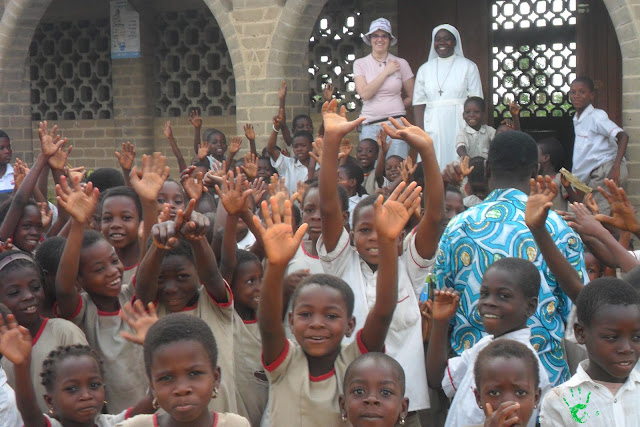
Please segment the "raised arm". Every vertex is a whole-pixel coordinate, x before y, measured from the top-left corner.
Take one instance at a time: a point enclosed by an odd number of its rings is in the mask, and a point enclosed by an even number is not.
[[[530,181],[530,192],[525,211],[525,222],[533,236],[547,265],[555,277],[561,289],[575,303],[577,297],[584,285],[583,281],[564,255],[558,248],[546,227],[546,221],[549,211],[553,204],[553,200],[557,194],[557,186],[549,176],[545,177],[539,176],[537,182],[533,177]]]
[[[449,323],[455,314],[459,306],[459,294],[454,290],[450,288],[446,288],[445,290],[434,290],[434,298],[432,306],[432,324],[426,361],[427,376],[429,387],[439,389],[447,367],[448,335]]]
[[[280,130],[284,128],[283,126],[284,122],[284,109],[280,109],[278,116],[273,117],[273,129],[268,140],[267,147],[267,151],[270,157],[275,161],[281,155],[280,151],[276,147],[277,137]]]
[[[385,338],[394,313],[398,298],[398,238],[414,211],[420,208],[420,188],[414,183],[408,186],[402,183],[397,187],[387,201],[383,203],[383,196],[379,196],[374,206],[375,212],[375,223],[380,259],[385,261],[379,264],[376,286],[376,300],[374,306],[369,312],[362,330],[361,338],[368,351],[383,351]]]
[[[395,130],[384,122],[383,127],[392,138],[399,137],[408,143],[415,151],[421,155],[425,181],[424,198],[424,213],[416,229],[416,249],[421,258],[430,259],[435,255],[438,246],[441,230],[440,223],[444,215],[444,188],[441,182],[440,168],[437,162],[433,142],[430,136],[418,127],[410,124],[406,119],[402,117],[402,124],[391,117]]]
[[[286,339],[284,327],[282,320],[283,302],[283,280],[287,266],[299,247],[307,228],[307,224],[302,224],[294,235],[293,233],[291,207],[290,201],[285,201],[284,217],[281,218],[277,201],[273,196],[270,200],[271,208],[271,214],[269,210],[269,206],[266,201],[262,202],[261,208],[266,227],[262,225],[258,217],[254,215],[254,223],[258,229],[264,243],[267,259],[267,263],[260,295],[260,302],[258,310],[258,322],[262,339],[263,361],[264,365],[271,365],[282,353],[286,344]]]
[[[195,153],[198,153],[198,150],[201,143],[201,134],[200,132],[202,124],[202,120],[197,109],[192,109],[189,116],[189,122],[193,125],[194,129],[194,140],[193,147]]]
[[[115,152],[115,155],[121,167],[124,176],[125,182],[127,186],[131,187],[130,175],[134,164],[136,153],[134,145],[130,142],[127,141],[122,143],[122,148],[121,152]]]
[[[290,131],[286,122],[285,107],[287,91],[287,83],[283,80],[278,90],[279,103],[280,119],[280,128],[279,128],[282,132],[282,136],[284,141],[286,145],[291,146],[292,142],[292,137]]]
[[[337,186],[338,155],[340,142],[345,135],[353,130],[367,118],[361,117],[349,123],[346,118],[346,106],[342,106],[338,115],[338,103],[336,99],[323,105],[322,112],[325,132],[323,142],[322,165],[319,176],[319,189],[322,220],[322,235],[327,252],[334,250],[342,233],[343,225],[343,220],[338,193]]]
[[[167,121],[164,128],[164,133],[168,140],[172,149],[173,153],[177,160],[180,172],[184,171],[188,167],[173,135],[170,121]]]
[[[390,143],[387,139],[387,135],[384,129],[380,129],[377,135],[377,142],[379,149],[378,156],[374,171],[375,177],[377,183],[380,188],[384,186],[385,165],[386,155],[390,147]]]
[[[256,138],[254,129],[252,124],[247,123],[243,128],[245,136],[249,141],[250,151],[252,155],[257,157],[258,156],[256,146],[256,141],[255,143]]]

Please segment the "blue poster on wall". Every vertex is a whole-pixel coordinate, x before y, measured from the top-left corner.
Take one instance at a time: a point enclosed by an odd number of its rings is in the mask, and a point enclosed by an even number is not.
[[[140,44],[139,15],[133,6],[126,0],[112,0],[110,3],[111,27],[111,59],[128,58],[139,58],[141,55]]]

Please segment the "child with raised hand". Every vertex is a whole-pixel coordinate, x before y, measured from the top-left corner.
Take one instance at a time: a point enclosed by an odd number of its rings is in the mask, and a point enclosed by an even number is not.
[[[42,317],[40,309],[45,299],[43,274],[41,269],[29,255],[16,250],[11,250],[0,254],[0,302],[9,310],[6,314],[13,313],[14,319],[34,337],[32,344],[33,348],[32,357],[34,361],[31,376],[37,395],[34,404],[40,407],[39,412],[47,411],[47,406],[43,397],[45,390],[38,380],[42,363],[50,352],[61,345],[80,344],[87,344],[86,338],[79,328],[66,320]],[[6,373],[8,383],[15,389],[18,379],[12,362],[5,357],[2,361],[2,366]]]
[[[478,304],[478,313],[485,331],[489,334],[458,356],[447,360],[447,346],[449,323],[456,314],[460,298],[458,292],[452,289],[436,290],[432,307],[432,326],[426,362],[427,370],[427,378],[431,387],[435,388],[442,387],[447,396],[453,399],[446,421],[446,427],[465,426],[482,423],[486,417],[483,411],[475,404],[476,400],[473,391],[476,387],[474,368],[479,352],[495,340],[507,339],[517,341],[527,346],[538,361],[540,384],[543,394],[549,387],[548,375],[531,342],[535,343],[536,338],[531,336],[531,329],[527,327],[528,318],[535,314],[540,288],[540,274],[533,263],[519,258],[502,258],[489,266],[482,279]],[[536,415],[526,425],[535,426]]]
[[[118,317],[119,309],[135,295],[133,286],[123,283],[124,268],[113,246],[99,233],[86,230],[98,202],[98,191],[89,183],[83,190],[79,187],[71,188],[64,177],[56,188],[59,205],[72,216],[69,233],[56,276],[56,292],[57,304],[54,309],[58,316],[70,320],[83,330],[90,344],[102,357],[107,380],[106,394],[110,412],[119,412],[129,407],[131,402],[143,399],[147,386],[143,376],[142,354],[140,348],[120,337],[120,331],[130,331],[129,326]],[[108,198],[103,204],[103,210],[108,212],[109,206]]]
[[[375,191],[385,185],[384,178],[384,153],[381,157],[382,150],[379,145],[382,144],[391,144],[386,142],[386,135],[381,128],[378,142],[372,139],[366,138],[359,142],[356,151],[356,158],[364,173],[364,181],[363,186],[368,194],[375,194]]]
[[[474,374],[476,382],[475,395],[477,404],[484,412],[486,416],[484,423],[477,426],[492,427],[509,427],[527,424],[531,419],[533,412],[539,404],[541,393],[539,382],[538,360],[527,346],[516,341],[504,339],[494,341],[485,347],[478,355],[474,368]]]
[[[45,360],[37,368],[37,372],[42,372],[34,378],[33,374],[35,361],[32,355],[33,348],[31,335],[27,329],[18,325],[13,315],[8,315],[5,323],[0,315],[0,353],[14,365],[18,382],[16,386],[17,406],[23,417],[25,427],[82,427],[87,426],[110,427],[134,415],[153,412],[150,396],[146,396],[135,406],[124,410],[115,416],[102,413],[106,403],[105,398],[104,372],[102,362],[98,354],[88,346],[78,344],[58,347],[50,352]],[[36,378],[40,378],[44,387],[44,399],[47,405],[46,414],[37,404],[36,390],[31,383]]]
[[[578,342],[586,346],[589,359],[581,362],[575,375],[565,383],[552,389],[543,399],[540,414],[540,426],[551,426],[607,425],[630,426],[637,425],[638,403],[640,399],[640,373],[634,369],[640,354],[640,293],[627,283],[618,278],[598,278],[585,286],[577,299],[577,321],[573,327]]]
[[[405,374],[403,368],[397,361],[385,354],[376,352],[363,354],[351,363],[347,369],[344,379],[343,392],[339,397],[342,420],[350,422],[353,427],[393,427],[397,425],[405,425],[408,411],[409,399],[405,397]]]
[[[289,322],[297,343],[287,340],[281,315],[283,310],[282,281],[287,265],[299,246],[308,225],[303,224],[293,233],[290,201],[285,201],[284,218],[281,217],[276,198],[270,198],[271,214],[267,202],[261,203],[266,229],[256,215],[254,221],[262,236],[267,257],[267,265],[260,297],[258,318],[262,341],[262,356],[270,386],[269,416],[272,425],[339,425],[341,417],[337,399],[342,390],[342,383],[347,366],[363,353],[382,350],[397,301],[397,238],[419,201],[416,193],[397,195],[384,204],[381,196],[375,203],[375,225],[378,229],[379,255],[389,261],[380,266],[376,299],[363,326],[356,334],[356,340],[349,344],[341,345],[344,336],[351,336],[357,324],[353,315],[353,292],[343,280],[326,274],[310,276],[298,285],[292,299],[293,310],[289,315]]]
[[[205,236],[210,223],[207,217],[194,211],[195,200],[191,200],[184,212],[178,211],[175,220],[154,224],[152,230],[153,241],[139,266],[136,278],[136,297],[146,305],[151,302],[156,303],[158,316],[162,317],[172,313],[184,311],[205,321],[217,338],[221,350],[220,363],[223,373],[219,398],[211,400],[211,410],[236,412],[235,384],[233,377],[233,297],[229,287],[219,272],[215,255]]]
[[[211,411],[212,403],[218,397],[221,377],[221,368],[218,364],[218,351],[220,347],[209,326],[203,320],[184,313],[175,313],[161,318],[150,327],[144,340],[144,359],[146,372],[150,385],[154,408],[163,410],[153,415],[139,415],[116,425],[120,427],[178,427],[182,426],[199,427],[250,427],[249,421],[236,414]]]

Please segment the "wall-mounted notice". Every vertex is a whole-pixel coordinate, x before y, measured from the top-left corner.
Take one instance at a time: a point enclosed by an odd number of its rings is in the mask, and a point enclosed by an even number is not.
[[[141,56],[140,45],[139,14],[127,0],[113,0],[110,2],[111,24],[111,59],[126,58],[138,58]]]

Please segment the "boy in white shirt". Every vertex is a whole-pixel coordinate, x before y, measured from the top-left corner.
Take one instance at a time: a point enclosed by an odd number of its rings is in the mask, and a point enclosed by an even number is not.
[[[604,426],[629,427],[640,426],[638,407],[640,400],[640,374],[634,368],[640,354],[640,295],[631,285],[617,278],[608,277],[596,279],[586,286],[576,300],[578,320],[573,326],[577,341],[586,346],[589,359],[581,362],[575,375],[567,382],[551,390],[543,400],[540,415],[541,426]]]
[[[466,124],[458,133],[456,137],[456,151],[460,158],[467,157],[482,157],[487,160],[491,140],[494,138],[496,131],[493,127],[483,124],[486,107],[484,100],[476,96],[468,97],[464,104],[463,117]]]

